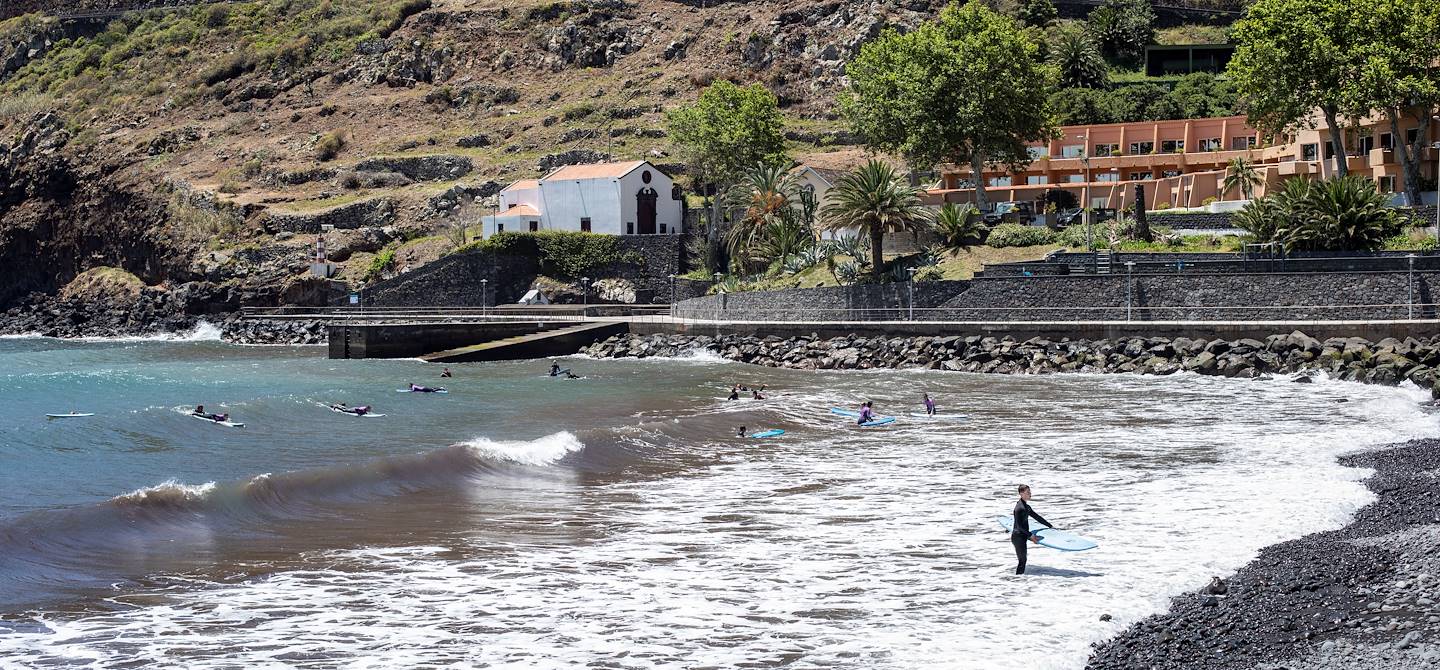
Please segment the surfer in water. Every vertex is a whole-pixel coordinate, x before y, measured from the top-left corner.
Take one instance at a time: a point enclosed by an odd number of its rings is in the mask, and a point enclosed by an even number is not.
[[[866,401],[861,407],[859,412],[857,424],[862,425],[871,421],[874,420],[873,405],[873,401]]]
[[[222,414],[211,414],[206,412],[203,405],[199,405],[192,411],[192,415],[204,418],[217,422],[222,422],[227,421],[229,417],[228,413]]]
[[[752,399],[757,400],[766,400],[766,397],[760,393],[759,389],[757,389],[752,391]]]
[[[444,390],[443,388],[433,388],[410,383],[410,392],[432,393]]]
[[[923,400],[926,414],[932,416],[936,414],[936,406],[934,400],[927,395],[929,394],[925,392]]]
[[[1019,499],[1014,508],[1011,538],[1017,557],[1017,565],[1015,574],[1024,574],[1026,566],[1028,550],[1026,544],[1027,540],[1039,544],[1039,538],[1031,533],[1028,518],[1032,517],[1048,528],[1054,528],[1051,524],[1033,510],[1028,503],[1031,498],[1031,491],[1029,485],[1023,484],[1018,486]]]
[[[553,361],[549,371],[549,376],[552,377],[560,376],[561,372],[561,369],[557,361]]]
[[[442,378],[450,378],[454,376],[447,366],[442,372],[440,376]]]
[[[728,395],[728,400],[737,400],[740,398],[739,393],[739,386],[732,386],[732,389],[729,396]]]
[[[746,426],[743,425],[738,428],[737,437],[746,437]]]

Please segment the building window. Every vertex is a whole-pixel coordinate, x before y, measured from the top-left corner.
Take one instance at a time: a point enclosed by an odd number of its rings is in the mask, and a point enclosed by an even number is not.
[[[1252,135],[1250,136],[1242,136],[1232,137],[1231,144],[1231,150],[1243,150],[1253,148],[1256,146],[1256,137]]]
[[[1220,151],[1223,147],[1222,139],[1217,137],[1215,138],[1208,138],[1200,140],[1200,151]]]
[[[1393,134],[1386,132],[1388,133],[1382,133],[1380,137],[1380,147],[1386,150],[1394,150]]]
[[[1139,171],[1135,172],[1130,172],[1129,179],[1133,181],[1149,180],[1153,178],[1153,172],[1149,171]]]
[[[1382,193],[1394,193],[1396,183],[1395,176],[1380,176],[1377,181],[1379,189]]]
[[[1012,177],[1008,176],[1000,176],[998,177],[992,177],[988,179],[988,185],[991,187],[1007,187],[1012,186]]]
[[[1083,156],[1084,150],[1084,145],[1067,145],[1062,147],[1062,157],[1067,158],[1077,158]]]
[[[1026,185],[1039,185],[1048,184],[1048,176],[1042,175],[1030,175],[1026,177]]]
[[[539,229],[539,222],[533,220],[529,222],[529,232],[537,232]]]
[[[497,223],[496,226],[496,233],[500,233],[504,232],[504,224],[502,223]]]
[[[591,218],[587,217],[582,217],[580,220],[580,230],[583,232],[591,232],[592,228]]]
[[[1406,131],[1406,143],[1412,145],[1416,142],[1419,136],[1419,128],[1411,128]]]
[[[1356,155],[1366,155],[1374,149],[1374,135],[1366,135],[1358,138],[1355,147]]]
[[[507,205],[507,209],[510,209],[515,207],[519,204],[517,203],[510,203]]]
[[[634,222],[626,222],[626,235],[634,235],[634,226],[635,226]]]
[[[1183,174],[1178,170],[1165,170],[1162,172],[1163,178],[1174,178],[1179,177]]]
[[[1119,177],[1118,173],[1112,172],[1101,172],[1095,176],[1095,181],[1100,182],[1119,182]]]
[[[1101,157],[1106,157],[1120,154],[1120,145],[1112,143],[1110,144],[1096,144],[1094,147],[1094,156]]]
[[[1042,146],[1032,146],[1027,148],[1027,152],[1032,160],[1036,160],[1048,157],[1049,153],[1048,147]]]
[[[1318,145],[1314,143],[1310,143],[1301,145],[1301,161],[1313,161],[1318,160]]]
[[[668,234],[667,224],[661,223],[659,225],[659,234]]]
[[[1129,153],[1133,155],[1150,154],[1154,152],[1154,143],[1150,141],[1145,141],[1143,142],[1134,142],[1130,143]]]
[[[1085,179],[1083,174],[1071,174],[1066,176],[1066,183],[1083,183]]]
[[[1163,140],[1161,143],[1161,153],[1183,153],[1185,150],[1185,144],[1184,140]]]

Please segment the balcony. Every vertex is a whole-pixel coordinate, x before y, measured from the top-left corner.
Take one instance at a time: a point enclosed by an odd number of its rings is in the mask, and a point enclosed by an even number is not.
[[[1318,164],[1304,161],[1289,161],[1278,164],[1277,171],[1280,176],[1298,176],[1318,173]]]
[[[1394,164],[1396,160],[1393,149],[1377,148],[1368,152],[1368,166],[1373,169],[1381,167],[1387,164]]]

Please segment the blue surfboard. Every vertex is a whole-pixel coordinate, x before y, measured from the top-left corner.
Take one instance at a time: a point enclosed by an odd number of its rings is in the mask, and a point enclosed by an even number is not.
[[[754,433],[748,437],[755,438],[767,438],[782,435],[786,432],[780,429],[773,429]]]
[[[1033,534],[1039,537],[1039,545],[1063,551],[1083,551],[1096,548],[1098,544],[1086,538],[1050,528],[1031,529]],[[1006,516],[997,518],[1000,525],[1008,531],[1013,530],[1013,517]]]
[[[877,417],[874,419],[859,425],[862,427],[873,427],[886,425],[895,422],[895,417]],[[830,411],[834,414],[851,418],[859,418],[859,412],[837,408],[831,408]]]

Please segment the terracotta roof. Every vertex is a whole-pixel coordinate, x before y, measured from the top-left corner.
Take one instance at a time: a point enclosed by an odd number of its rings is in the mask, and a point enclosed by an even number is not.
[[[527,204],[517,204],[516,206],[500,211],[497,216],[502,217],[530,216],[537,217],[542,214],[532,206]]]
[[[563,166],[558,168],[541,178],[542,181],[563,180],[578,180],[611,178],[619,179],[647,162],[642,160],[638,161],[617,162]]]
[[[538,180],[534,179],[527,179],[517,181],[506,187],[501,191],[522,190],[530,190],[538,188]]]

